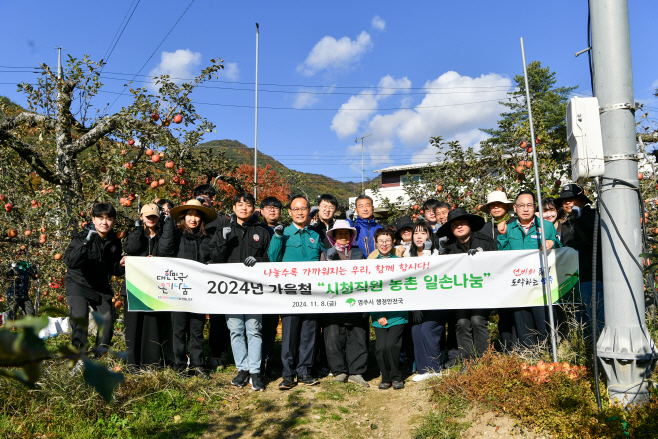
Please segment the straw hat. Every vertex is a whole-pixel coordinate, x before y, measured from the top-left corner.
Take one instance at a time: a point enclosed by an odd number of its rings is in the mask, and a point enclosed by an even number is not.
[[[495,202],[499,202],[507,205],[507,209],[508,211],[513,208],[514,202],[508,200],[506,193],[501,191],[494,191],[489,193],[487,197],[487,203],[481,206],[479,210],[488,214],[490,205]]]
[[[193,209],[199,212],[203,222],[207,224],[211,222],[217,218],[218,214],[214,210],[202,205],[202,203],[196,199],[192,199],[187,201],[184,205],[178,206],[170,209],[170,215],[175,221],[179,221],[181,217],[185,211]]]

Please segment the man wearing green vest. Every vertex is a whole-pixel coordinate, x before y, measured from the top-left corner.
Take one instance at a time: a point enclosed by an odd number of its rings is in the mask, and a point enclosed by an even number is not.
[[[503,221],[497,225],[499,235],[497,239],[499,250],[541,250],[541,229],[536,225],[543,224],[547,251],[561,246],[560,242],[556,235],[556,230],[552,223],[543,220],[535,214],[536,206],[535,195],[529,191],[521,191],[515,198],[514,210],[518,217],[517,221],[508,224]],[[517,308],[513,310],[514,323],[520,344],[526,347],[536,346],[546,339],[550,331],[547,306],[537,306],[533,307]]]
[[[285,391],[295,385],[295,376],[297,376],[297,382],[306,385],[314,385],[320,382],[311,375],[315,350],[315,344],[318,328],[316,314],[285,314],[280,316],[282,321],[282,350],[281,355],[283,367],[283,379],[278,388]],[[303,195],[298,195],[291,198],[289,210],[293,223],[284,229],[283,224],[275,227],[268,251],[268,255],[271,262],[319,261],[324,247],[318,233],[308,229],[307,224],[310,208],[310,203]]]

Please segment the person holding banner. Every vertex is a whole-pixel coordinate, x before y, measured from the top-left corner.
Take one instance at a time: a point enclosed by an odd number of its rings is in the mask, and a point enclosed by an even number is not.
[[[491,221],[488,220],[479,232],[493,238],[497,243],[497,238],[500,233],[497,225],[503,223],[510,224],[517,219],[510,215],[510,211],[513,211],[514,202],[510,201],[507,197],[506,193],[502,191],[493,191],[487,195],[487,202],[479,208],[480,211],[491,216]],[[503,308],[496,311],[499,317],[498,327],[502,350],[507,351],[512,349],[514,344],[518,342],[518,338],[514,321],[513,309]]]
[[[144,312],[130,311],[127,306],[124,312],[125,338],[128,353],[127,360],[128,367],[159,366],[165,366],[164,353],[172,350],[171,317],[171,312]],[[127,256],[152,257],[158,255],[158,246],[162,231],[162,224],[160,224],[160,211],[157,205],[152,203],[143,205],[139,218],[135,223],[135,227],[126,239],[124,250]],[[122,295],[126,295],[126,287],[124,282]]]
[[[439,376],[442,368],[441,361],[441,354],[443,342],[442,337],[447,319],[447,312],[443,310],[426,310],[424,311],[413,311],[413,325],[411,329],[414,348],[414,357],[418,373],[412,380],[418,382],[434,376]],[[432,229],[422,220],[416,224],[413,235],[413,241],[411,249],[411,257],[439,256],[438,250],[434,250],[433,235]]]
[[[480,232],[485,223],[482,217],[468,213],[462,208],[456,208],[449,213],[446,223],[441,226],[437,233],[439,237],[448,237],[445,246],[446,254],[450,255],[457,254],[466,254],[473,256],[480,252],[497,251],[497,242],[492,238]],[[463,359],[474,359],[482,356],[489,346],[488,318],[491,311],[484,309],[461,309],[452,311],[454,318],[455,325],[449,328],[456,333],[457,349],[452,349],[448,352],[449,358],[445,368],[451,368]]]
[[[324,315],[322,319],[323,323],[322,331],[324,335],[328,365],[334,377],[334,382],[345,382],[349,380],[365,387],[370,387],[363,377],[367,369],[368,352],[369,318],[369,313],[332,313]],[[364,258],[362,252],[355,244],[356,236],[356,229],[350,225],[347,220],[338,220],[327,233],[327,237],[332,246],[324,250],[321,256],[321,261],[359,260]]]
[[[539,218],[535,213],[536,200],[534,193],[527,191],[521,191],[516,197],[514,209],[518,219],[509,225],[504,220],[497,225],[499,233],[497,238],[499,250],[541,250],[541,232],[538,225],[543,224],[547,250],[561,247],[561,243],[557,238],[555,228],[552,223]],[[548,337],[550,329],[548,323],[549,319],[546,306],[538,306],[534,307],[518,308],[513,309],[514,323],[520,344],[526,348],[539,345]]]
[[[230,223],[215,233],[210,244],[211,259],[213,263],[242,263],[249,267],[255,266],[257,262],[268,262],[267,250],[270,242],[269,232],[251,219],[255,209],[255,200],[252,194],[245,192],[239,192],[233,197],[233,214],[230,219]],[[262,314],[226,314],[226,320],[231,336],[231,345],[238,374],[230,383],[235,386],[242,387],[249,383],[254,391],[264,391],[265,387],[260,374],[262,349],[261,327],[262,323]]]
[[[374,330],[376,335],[375,350],[376,358],[382,377],[378,388],[383,391],[392,387],[396,390],[404,389],[404,382],[399,368],[400,356],[403,340],[404,329],[408,321],[408,311],[379,311],[370,313]],[[383,227],[375,232],[375,241],[378,252],[377,259],[398,258],[392,251],[395,237],[393,232]]]
[[[194,199],[170,210],[170,216],[165,218],[163,232],[159,242],[158,256],[182,258],[204,263],[210,262],[210,246],[211,236],[206,229],[206,225],[216,219],[217,213],[212,209],[203,205],[199,200]],[[188,370],[188,374],[208,378],[208,374],[204,371],[202,355],[203,343],[203,330],[206,318],[204,314],[198,314],[186,312],[172,312],[174,368],[180,371]],[[186,353],[186,337],[189,356],[189,369]]]
[[[88,321],[89,306],[104,316],[103,330],[96,338],[96,347],[109,347],[113,335],[112,302],[113,292],[110,283],[111,275],[122,276],[126,269],[121,265],[122,245],[113,230],[116,218],[116,209],[109,203],[96,203],[92,209],[92,222],[81,232],[74,236],[66,250],[63,259],[67,267],[65,279],[66,297],[72,319],[79,318]],[[87,349],[88,342],[86,325],[80,325],[71,319],[71,344],[79,349]]]
[[[281,357],[283,365],[283,379],[279,385],[279,389],[286,390],[295,385],[295,375],[298,383],[308,385],[314,385],[320,382],[311,375],[315,350],[316,334],[318,329],[316,314],[288,314],[282,316],[282,348]],[[307,224],[310,207],[310,203],[307,198],[301,195],[293,195],[291,199],[288,210],[293,223],[284,229],[283,225],[277,226],[274,231],[268,252],[269,260],[274,262],[319,261],[324,247],[317,233],[308,229]]]

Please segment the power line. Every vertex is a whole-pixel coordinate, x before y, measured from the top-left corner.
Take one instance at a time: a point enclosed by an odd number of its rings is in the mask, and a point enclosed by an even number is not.
[[[143,69],[148,63],[158,50],[180,21],[192,5],[195,0],[192,0],[185,10],[183,12],[178,19],[171,28],[155,49],[135,75],[133,76],[133,80]],[[127,87],[124,87],[112,104],[108,107],[108,111],[112,107],[123,93]]]
[[[137,0],[133,0],[115,34],[105,54],[102,58],[105,62],[100,71],[101,73],[107,63],[125,30],[141,0]],[[126,19],[135,1],[137,2],[126,22]],[[121,27],[123,24],[125,20],[125,24],[122,29]],[[118,38],[116,37],[118,33]],[[112,44],[114,41],[114,45]]]

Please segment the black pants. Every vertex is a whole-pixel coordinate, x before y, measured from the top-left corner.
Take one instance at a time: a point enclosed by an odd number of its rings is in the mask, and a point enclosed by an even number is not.
[[[323,329],[326,325],[323,321],[323,316],[319,315],[317,318],[317,326],[315,346],[315,351],[313,363],[314,370],[319,370],[325,367],[329,367],[329,363],[327,357],[327,348],[325,344],[324,329]]]
[[[183,368],[187,367],[186,349],[186,338],[189,333],[189,340],[187,340],[187,352],[189,356],[191,368],[199,367],[203,366],[202,352],[203,346],[203,329],[206,318],[205,314],[199,314],[184,312],[172,312],[173,338],[173,347],[174,361],[179,368]]]
[[[317,320],[315,315],[308,315],[296,314],[294,315],[282,315],[282,346],[281,357],[284,377],[291,377],[311,374],[315,352],[315,346],[317,327]]]
[[[518,343],[518,338],[514,316],[514,308],[502,308],[497,311],[499,317],[498,328],[500,336],[501,347],[504,352],[512,350],[514,346]]]
[[[550,329],[548,311],[547,306],[537,306],[535,307],[518,308],[514,309],[514,314],[515,324],[520,344],[527,348],[536,346],[544,342],[550,334]]]
[[[113,334],[113,321],[111,312],[112,308],[111,296],[99,296],[97,300],[89,299],[83,296],[67,296],[67,301],[72,319],[70,322],[71,330],[71,344],[79,349],[86,349],[88,345],[87,328],[74,322],[73,319],[78,318],[83,318],[88,324],[89,306],[95,311],[100,313],[104,316],[103,327],[96,339],[95,347],[109,347]]]
[[[231,342],[230,336],[230,332],[227,326],[225,315],[221,314],[209,314],[209,328],[208,332],[209,340],[209,344],[211,351],[211,357],[218,358],[223,354],[223,352],[229,348]]]
[[[171,327],[171,325],[166,325],[166,320],[171,320],[171,312],[144,312],[128,311],[127,308],[124,312],[125,338],[128,355],[127,360],[128,365],[143,366],[150,366],[163,367],[165,364],[165,356],[166,344],[171,350],[172,337],[172,333],[166,334],[166,326]]]
[[[333,374],[337,375],[342,373],[352,375],[364,375],[367,369],[368,351],[368,321],[364,320],[364,324],[360,325],[352,325],[332,323],[323,327],[324,341],[326,348],[328,365]]]
[[[9,306],[8,320],[14,320],[17,319],[19,307],[25,316],[29,315],[31,316],[35,316],[35,309],[33,303],[29,297],[15,297],[11,298],[8,298]]]
[[[377,362],[382,376],[382,382],[402,381],[401,371],[399,369],[399,362],[404,330],[405,325],[395,325],[388,328],[383,328],[373,327],[376,335],[375,350]]]
[[[475,309],[467,309],[463,310],[454,310],[456,324],[454,329],[457,341],[459,352],[457,356],[463,359],[473,359],[482,356],[488,348],[489,342],[488,319],[491,310]],[[450,331],[454,331],[451,327]]]
[[[265,371],[267,362],[267,367],[271,369],[272,366],[271,361],[271,356],[276,337],[279,318],[279,314],[262,314],[262,327],[261,331],[262,345],[262,355],[261,372]]]

